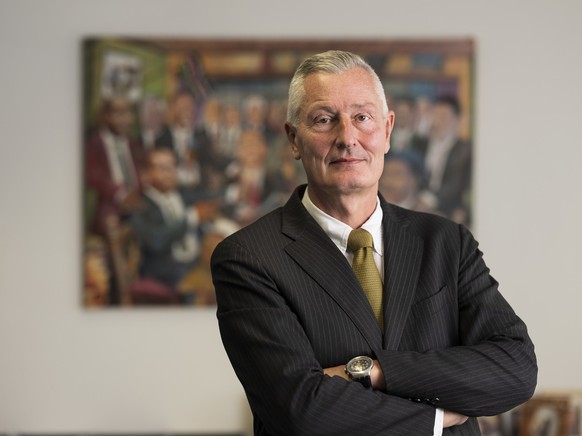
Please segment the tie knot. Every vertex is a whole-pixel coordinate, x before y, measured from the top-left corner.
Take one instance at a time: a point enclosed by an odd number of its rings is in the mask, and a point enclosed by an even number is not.
[[[356,229],[352,230],[349,236],[347,245],[350,250],[354,252],[362,248],[367,247],[373,247],[373,239],[371,234],[367,231],[363,229]]]

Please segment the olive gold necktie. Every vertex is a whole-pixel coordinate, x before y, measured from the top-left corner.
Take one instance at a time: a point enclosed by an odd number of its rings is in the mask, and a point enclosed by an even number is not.
[[[366,295],[378,322],[379,326],[383,328],[382,300],[383,294],[383,287],[380,275],[373,256],[373,239],[370,233],[363,229],[356,229],[351,231],[348,240],[348,249],[353,252],[353,259],[352,268]]]

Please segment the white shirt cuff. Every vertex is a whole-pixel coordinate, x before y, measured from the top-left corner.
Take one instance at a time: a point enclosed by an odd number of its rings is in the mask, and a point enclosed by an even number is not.
[[[442,436],[443,431],[444,411],[443,409],[437,408],[436,411],[435,418],[435,422],[433,430],[433,435],[436,436]]]

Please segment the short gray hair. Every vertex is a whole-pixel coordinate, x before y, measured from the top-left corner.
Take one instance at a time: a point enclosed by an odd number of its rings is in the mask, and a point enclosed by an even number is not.
[[[335,74],[342,73],[355,68],[360,68],[369,73],[375,84],[376,91],[383,105],[383,112],[386,117],[388,110],[385,92],[382,83],[373,68],[359,56],[353,53],[337,50],[331,50],[322,53],[316,54],[305,59],[296,70],[289,87],[287,114],[287,120],[292,126],[296,127],[299,122],[299,113],[305,97],[304,82],[305,78],[310,75],[321,72]]]

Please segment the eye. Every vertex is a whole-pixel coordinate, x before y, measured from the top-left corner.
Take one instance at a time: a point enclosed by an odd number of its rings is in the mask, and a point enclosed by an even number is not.
[[[355,117],[357,121],[362,122],[366,121],[370,119],[370,116],[366,114],[360,114]]]
[[[336,120],[336,117],[330,114],[321,114],[313,118],[313,122],[312,127],[317,131],[324,132],[328,131],[333,128]]]
[[[332,120],[332,118],[328,116],[322,116],[315,119],[315,121],[316,124],[323,124],[321,125],[329,124]]]

